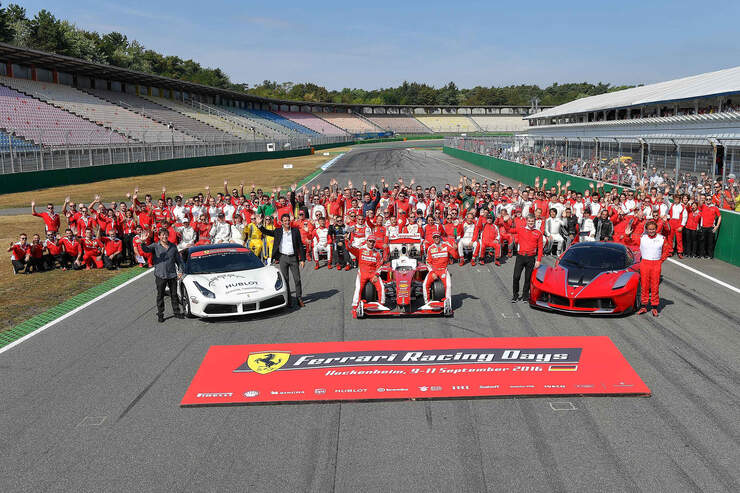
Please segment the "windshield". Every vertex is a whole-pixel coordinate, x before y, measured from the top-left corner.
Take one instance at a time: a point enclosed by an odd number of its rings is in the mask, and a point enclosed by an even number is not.
[[[629,266],[628,259],[624,249],[607,247],[592,247],[590,248],[572,248],[566,251],[560,260],[560,265],[567,268],[569,267],[593,269],[608,270],[616,270],[623,269]]]
[[[221,273],[257,269],[265,266],[248,248],[219,248],[221,249],[203,250],[191,253],[187,262],[185,271],[189,274],[198,274]]]

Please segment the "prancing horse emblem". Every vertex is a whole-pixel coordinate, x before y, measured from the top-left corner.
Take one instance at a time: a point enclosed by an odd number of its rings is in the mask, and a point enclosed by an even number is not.
[[[250,353],[247,362],[248,367],[255,372],[261,374],[267,374],[280,368],[287,362],[291,352],[261,352],[259,353]]]

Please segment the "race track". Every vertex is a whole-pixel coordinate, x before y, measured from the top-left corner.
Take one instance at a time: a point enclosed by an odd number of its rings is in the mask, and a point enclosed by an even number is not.
[[[740,295],[667,261],[661,291],[664,305],[661,317],[585,318],[546,313],[510,302],[513,261],[498,267],[452,266],[455,314],[453,318],[352,320],[349,309],[356,273],[306,269],[302,273],[307,308],[254,318],[212,322],[170,319],[157,325],[151,274],[0,355],[0,483],[3,491],[457,491],[468,492],[491,491],[740,491]],[[612,397],[490,399],[180,408],[178,404],[210,345],[413,338],[556,336],[563,335],[608,335],[654,393],[650,398]],[[499,177],[434,150],[406,150],[398,143],[393,149],[354,149],[316,180],[324,186],[331,177],[361,185],[363,180],[414,178],[422,185],[456,183],[461,175]],[[717,261],[709,267],[706,261],[690,264],[733,285],[740,286],[740,269]]]

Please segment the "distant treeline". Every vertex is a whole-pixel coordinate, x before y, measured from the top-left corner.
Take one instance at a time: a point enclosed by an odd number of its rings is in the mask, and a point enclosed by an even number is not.
[[[176,56],[167,56],[146,48],[136,40],[129,41],[126,35],[116,32],[104,34],[79,28],[67,20],[61,20],[45,9],[29,19],[24,8],[14,3],[0,9],[0,41],[15,45],[158,75],[269,98],[316,102],[329,102],[351,104],[481,105],[506,105],[529,106],[535,98],[544,106],[559,105],[582,97],[601,94],[630,87],[605,84],[578,83],[554,84],[543,89],[536,85],[522,85],[498,87],[475,87],[471,89],[460,89],[452,82],[440,88],[417,82],[405,82],[397,87],[372,90],[354,89],[331,90],[313,83],[276,82],[267,80],[253,87],[243,83],[233,83],[221,68],[206,68],[191,59],[184,60]]]

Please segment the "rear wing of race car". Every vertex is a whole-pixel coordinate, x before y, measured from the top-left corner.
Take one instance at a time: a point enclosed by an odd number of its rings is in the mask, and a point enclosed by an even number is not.
[[[422,257],[422,237],[418,234],[402,233],[400,234],[389,237],[388,244],[389,253],[392,258],[396,258],[402,255],[406,255],[410,257]]]

